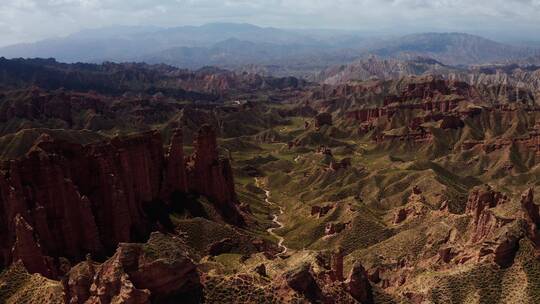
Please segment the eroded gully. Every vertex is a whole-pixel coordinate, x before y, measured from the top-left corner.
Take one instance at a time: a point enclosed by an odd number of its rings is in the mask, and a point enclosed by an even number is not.
[[[277,225],[277,227],[272,227],[266,230],[268,233],[278,239],[278,247],[282,250],[278,255],[280,256],[285,254],[290,249],[283,244],[285,239],[279,235],[274,232],[276,230],[284,227],[283,223],[279,221],[279,216],[285,213],[284,212],[283,208],[270,200],[271,192],[268,190],[263,188],[260,180],[256,178],[256,185],[260,188],[265,192],[265,201],[268,205],[273,206],[277,206],[279,209],[279,214],[275,213],[276,214],[271,214],[273,223]]]

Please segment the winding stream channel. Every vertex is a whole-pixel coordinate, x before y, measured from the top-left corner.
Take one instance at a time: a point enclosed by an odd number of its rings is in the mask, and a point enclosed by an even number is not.
[[[255,178],[256,184],[261,189],[265,192],[265,201],[268,205],[273,206],[277,206],[279,209],[279,214],[272,214],[273,219],[272,220],[278,227],[272,227],[267,229],[268,233],[278,239],[278,246],[282,251],[276,255],[280,256],[284,255],[290,249],[283,244],[285,239],[279,235],[274,232],[277,229],[283,228],[284,224],[279,221],[279,215],[285,214],[282,207],[271,201],[270,202],[270,198],[271,192],[263,188],[259,179]]]

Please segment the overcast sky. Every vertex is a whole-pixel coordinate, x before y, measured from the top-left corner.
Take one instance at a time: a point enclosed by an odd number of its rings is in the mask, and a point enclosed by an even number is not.
[[[66,35],[85,28],[95,28],[113,25],[150,25],[168,27],[184,25],[197,25],[212,22],[246,22],[264,26],[295,28],[335,28],[394,33],[436,31],[459,31],[482,34],[501,40],[511,37],[527,40],[540,40],[536,33],[540,30],[540,0],[0,0],[0,45],[34,41],[41,39]]]

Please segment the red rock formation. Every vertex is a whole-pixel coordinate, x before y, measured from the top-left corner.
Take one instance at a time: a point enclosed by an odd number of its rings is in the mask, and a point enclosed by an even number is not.
[[[441,260],[445,263],[449,263],[457,254],[454,249],[455,248],[450,247],[446,247],[439,250],[439,256]]]
[[[325,234],[327,235],[331,235],[335,234],[340,233],[345,230],[345,229],[350,228],[350,222],[348,223],[343,223],[339,222],[333,223],[335,222],[329,222],[331,223],[327,223],[325,227]]]
[[[526,149],[531,150],[535,152],[537,157],[540,155],[540,126],[537,125],[527,131],[529,132],[528,136],[521,137],[509,139],[498,139],[494,141],[489,142],[483,141],[469,141],[464,143],[463,146],[464,149],[470,149],[478,145],[482,148],[483,151],[487,154],[509,147],[513,145],[521,149]]]
[[[521,204],[523,212],[524,212],[524,216],[530,226],[537,225],[537,227],[540,223],[540,213],[539,209],[540,209],[538,205],[534,203],[534,189],[530,188],[522,194],[521,200]]]
[[[368,273],[368,277],[369,281],[374,283],[377,284],[381,281],[381,279],[380,277],[382,272],[380,267],[377,267],[370,269]]]
[[[156,141],[153,133],[123,140],[117,139],[107,144],[87,147],[58,143],[42,138],[26,157],[13,162],[9,169],[10,187],[16,189],[25,187],[25,201],[30,202],[31,218],[29,222],[35,225],[36,232],[42,240],[45,252],[52,256],[65,256],[75,259],[79,259],[89,252],[98,256],[105,253],[103,244],[108,248],[113,249],[118,242],[129,241],[133,236],[144,235],[147,226],[142,209],[142,202],[154,198],[160,187],[161,164],[158,154],[161,150],[161,141]]]
[[[174,133],[171,139],[166,160],[167,164],[164,181],[163,190],[164,197],[169,197],[171,193],[176,191],[183,192],[187,192],[188,188],[185,163],[183,149],[183,140],[182,131],[178,128]]]
[[[133,283],[129,280],[129,276],[125,273],[121,263],[118,261],[103,265],[100,271],[94,278],[94,282],[91,287],[91,297],[84,303],[91,304],[98,304],[118,302],[122,303],[139,304],[150,303],[150,291],[136,288]],[[78,295],[75,295],[76,299],[78,299]]]
[[[473,213],[473,221],[475,225],[478,224],[481,214],[484,209],[492,208],[507,201],[507,197],[501,193],[492,190],[491,187],[488,186],[484,188],[475,188],[469,195],[466,207],[466,213]]]
[[[190,175],[190,187],[194,190],[202,194],[205,194],[215,200],[226,201],[229,197],[216,197],[221,194],[216,190],[217,184],[213,183],[213,179],[219,179],[218,155],[215,131],[208,125],[204,125],[199,131],[195,143],[195,152],[192,156],[192,160],[194,161],[193,167],[190,173],[194,176],[192,179]],[[223,196],[227,196],[228,194],[223,194]],[[224,182],[220,180],[219,182]]]
[[[90,288],[90,297],[86,303],[111,303],[115,299],[121,299],[127,303],[149,303],[150,297],[157,302],[187,288],[193,288],[200,284],[196,266],[188,255],[185,246],[179,239],[154,232],[147,244],[120,244],[114,256],[101,265],[97,270]],[[72,297],[79,296],[73,293]]]
[[[393,224],[399,224],[406,220],[409,214],[408,209],[404,208],[400,208],[395,214],[394,217]]]
[[[199,131],[195,143],[195,150],[192,156],[190,167],[188,169],[188,174],[189,188],[198,193],[204,195],[217,204],[226,220],[239,225],[243,223],[243,220],[237,209],[236,205],[237,199],[234,186],[234,181],[231,167],[228,159],[219,158],[218,155],[215,131],[208,125],[203,125]]]
[[[335,252],[332,253],[331,259],[331,263],[332,277],[333,281],[340,281],[338,282],[344,281],[343,268],[343,262],[344,254],[342,249],[338,248]]]
[[[52,273],[51,269],[47,266],[47,261],[43,255],[41,247],[34,238],[34,230],[24,219],[19,213],[14,220],[16,232],[15,231],[16,239],[12,249],[13,261],[19,261],[19,259],[30,273],[40,273],[47,277],[51,277]]]
[[[432,97],[425,99],[409,99],[402,96],[387,97],[384,106],[350,111],[344,114],[345,118],[350,121],[359,124],[358,133],[361,136],[375,130],[374,134],[371,134],[372,139],[380,143],[391,141],[404,141],[421,144],[429,144],[433,142],[432,125],[429,129],[422,126],[426,122],[439,122],[438,128],[445,130],[457,130],[465,127],[464,119],[474,119],[484,112],[502,114],[513,112],[522,112],[531,113],[538,112],[540,108],[523,105],[511,107],[506,105],[485,107],[475,106],[474,102],[478,100],[476,94],[467,90],[457,89],[458,94],[466,94],[458,98],[453,95],[443,95],[443,100],[439,100],[440,96],[436,94]],[[499,139],[489,142],[469,140],[463,142],[462,149],[467,150],[471,149],[478,145],[482,147],[485,153],[490,153],[514,145],[520,149],[534,151],[537,157],[540,156],[540,125],[529,126],[527,134],[521,137],[506,139]],[[386,132],[390,128],[395,129],[393,118],[398,113],[405,114],[406,122],[398,121],[401,126],[408,126],[407,130],[402,131],[398,134]],[[449,89],[444,91],[452,93],[455,89]],[[470,100],[464,96],[472,96]],[[479,119],[475,119],[476,123],[480,123]],[[507,167],[512,170],[512,165]]]
[[[504,267],[508,267],[512,265],[513,261],[518,249],[519,245],[518,243],[521,237],[514,235],[505,235],[500,239],[499,239],[495,247],[494,252],[494,260],[499,266]]]
[[[430,78],[420,79],[409,83],[396,95],[390,95],[384,96],[384,100],[383,107],[358,110],[347,113],[347,118],[362,122],[368,122],[384,116],[392,116],[394,113],[405,110],[421,110],[425,112],[438,111],[436,112],[445,113],[453,111],[457,108],[459,102],[465,100],[470,100],[475,101],[480,100],[480,96],[474,88],[463,82],[456,82],[439,79]],[[344,86],[338,86],[331,96],[343,98],[358,93],[364,94],[371,90],[362,90],[354,89],[340,90],[339,88]]]
[[[368,274],[360,262],[356,262],[353,267],[350,273],[346,282],[348,290],[352,297],[358,301],[363,304],[367,304],[374,303],[373,298],[371,286],[368,279]]]
[[[346,118],[348,119],[352,119],[359,122],[369,122],[374,120],[382,116],[386,115],[386,110],[383,108],[376,108],[372,109],[365,109],[353,111],[346,113]]]
[[[420,144],[425,143],[432,143],[434,136],[430,131],[420,127],[420,130],[416,131],[409,130],[406,134],[383,134],[376,138],[377,142],[390,141],[388,142],[397,141],[403,141]]]
[[[255,272],[261,276],[263,277],[267,277],[267,273],[265,264],[263,263],[260,264],[254,268],[254,272]]]
[[[338,162],[337,162],[334,160],[333,159],[330,163],[330,169],[334,170],[332,171],[337,171],[341,169],[347,169],[351,167],[351,162],[352,162],[351,158],[345,158]]]
[[[493,190],[488,186],[484,188],[475,188],[470,194],[467,203],[466,212],[472,214],[473,218],[471,222],[472,230],[471,243],[477,243],[491,236],[495,230],[509,223],[511,219],[498,218],[490,209],[507,202],[508,198],[501,193]]]
[[[140,240],[148,237],[153,220],[145,211],[172,191],[185,191],[187,184],[186,173],[183,163],[181,133],[177,131],[172,141],[167,162],[164,157],[162,140],[158,132],[149,132],[124,138],[115,138],[108,142],[84,146],[54,140],[43,135],[25,157],[4,164],[0,177],[0,261],[4,266],[12,262],[11,248],[15,241],[17,230],[12,219],[19,213],[32,228],[41,243],[43,255],[55,257],[63,256],[75,261],[80,260],[88,253],[99,257],[115,249],[118,243]],[[217,155],[215,135],[208,129],[200,135],[194,160],[194,170],[191,175],[192,183],[197,191],[209,197],[223,213],[224,217],[234,223],[242,223],[242,218],[235,207],[236,197],[231,167],[227,160],[218,160]],[[33,266],[30,271],[42,268]]]
[[[327,205],[325,206],[312,206],[311,212],[311,216],[316,216],[319,218],[320,218],[326,215],[329,211],[335,207],[334,205]]]
[[[539,206],[534,203],[534,189],[530,188],[522,194],[521,201],[521,205],[523,212],[523,216],[526,222],[527,228],[527,235],[535,245],[535,246],[540,253],[540,217]]]
[[[459,129],[464,127],[464,123],[459,117],[451,116],[444,116],[440,125],[440,128],[443,129]]]
[[[297,269],[292,270],[288,272],[284,275],[284,280],[291,289],[302,295],[312,303],[319,303],[324,297],[321,289],[318,285],[313,275],[312,268],[310,264],[304,264]]]
[[[497,205],[507,202],[507,197],[499,192],[494,191],[489,187],[484,188],[475,188],[469,196],[466,211],[474,216],[470,224],[471,228],[471,235],[470,242],[474,244],[482,244],[478,254],[479,259],[486,257],[492,257],[495,263],[502,267],[507,267],[511,265],[513,261],[518,248],[518,243],[521,237],[508,232],[501,234],[497,233],[503,227],[514,221],[514,219],[504,218],[497,215],[493,210]]]
[[[23,194],[21,189],[17,189],[10,185],[10,180],[18,181],[18,177],[16,174],[7,179],[0,171],[0,249],[1,253],[0,257],[0,261],[4,265],[11,262],[11,246],[9,246],[15,242],[15,221],[13,221],[17,214],[27,216],[27,209]],[[20,183],[16,183],[16,185],[20,185]]]
[[[234,249],[238,248],[240,245],[238,239],[234,240],[229,238],[225,238],[221,240],[213,243],[209,246],[207,250],[210,256],[216,256],[227,253],[232,253]]]
[[[95,270],[96,266],[92,260],[88,257],[86,262],[82,262],[71,269],[66,275],[62,282],[63,284],[65,296],[65,302],[72,304],[82,304],[86,302],[90,296],[90,288],[95,274]]]
[[[394,213],[394,218],[393,223],[397,225],[403,222],[411,217],[418,217],[423,215],[427,213],[428,208],[426,206],[426,200],[422,193],[421,189],[417,186],[413,186],[413,190],[408,199],[407,205],[397,210],[395,214]]]
[[[463,150],[468,150],[472,149],[477,146],[483,144],[483,141],[469,140],[463,142],[462,147]]]
[[[329,113],[319,113],[315,118],[315,127],[318,128],[319,128],[326,125],[331,126],[332,124],[332,115]]]
[[[491,236],[494,231],[498,228],[502,227],[506,223],[495,216],[493,212],[489,209],[484,209],[479,215],[477,221],[470,224],[473,226],[472,232],[471,243],[477,243]]]
[[[333,156],[332,152],[330,148],[324,145],[322,145],[317,148],[317,153],[319,153],[323,155],[326,155],[331,157]]]
[[[423,100],[428,99],[436,99],[440,96],[456,95],[471,100],[476,100],[480,99],[480,95],[475,89],[465,82],[451,81],[440,79],[436,79],[432,77],[428,77],[408,84],[401,94],[401,100],[410,100],[419,99]],[[445,112],[449,107],[444,108],[446,109],[441,108],[440,111]],[[448,103],[448,100],[443,101]]]

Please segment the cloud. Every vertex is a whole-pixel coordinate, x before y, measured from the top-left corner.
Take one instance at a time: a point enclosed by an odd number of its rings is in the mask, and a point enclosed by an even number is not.
[[[533,33],[540,28],[540,22],[537,17],[540,12],[540,0],[336,0],[3,0],[0,9],[0,44],[4,45],[13,43],[66,35],[84,28],[93,28],[114,25],[140,25],[173,26],[221,21],[234,22],[247,22],[265,26],[308,28],[341,28],[391,32],[433,31],[450,30],[475,32],[485,30],[508,33]]]

